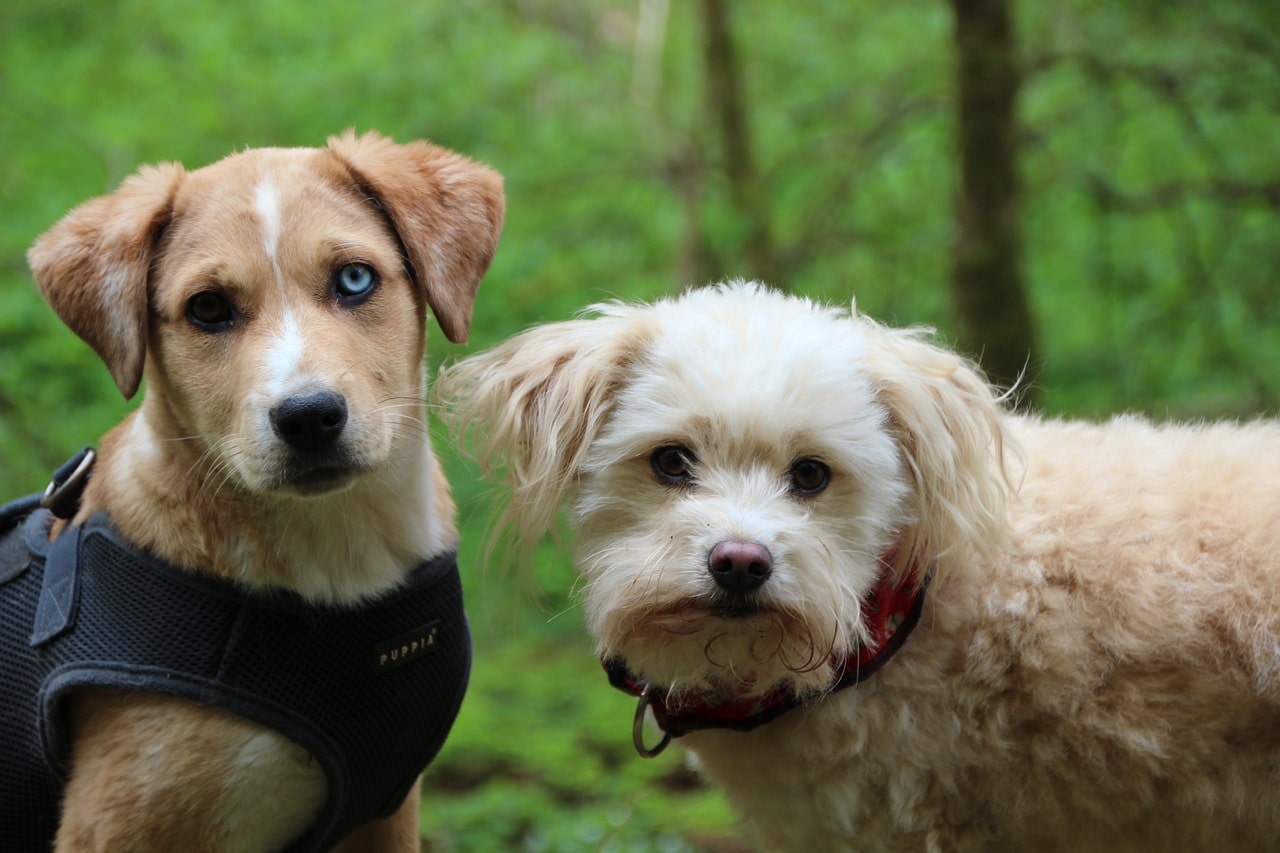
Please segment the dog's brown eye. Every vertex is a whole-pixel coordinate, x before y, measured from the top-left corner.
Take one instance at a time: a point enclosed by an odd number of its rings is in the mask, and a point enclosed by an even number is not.
[[[204,331],[216,332],[225,330],[231,326],[234,320],[234,310],[230,301],[224,294],[214,291],[203,291],[192,297],[187,303],[186,312],[188,320],[194,325]]]
[[[695,459],[691,451],[681,445],[668,445],[659,448],[653,452],[650,458],[650,464],[657,478],[662,482],[669,485],[682,485],[690,482],[693,478],[690,468]]]
[[[816,495],[826,489],[830,481],[830,468],[817,460],[809,459],[802,459],[792,465],[790,471],[790,485],[793,493],[804,496]]]

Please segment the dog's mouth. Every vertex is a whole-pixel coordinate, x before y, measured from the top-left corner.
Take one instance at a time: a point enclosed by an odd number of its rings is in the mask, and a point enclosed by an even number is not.
[[[359,475],[359,468],[349,465],[317,464],[303,468],[294,468],[286,472],[282,480],[282,486],[305,496],[316,496],[341,490],[351,485]]]
[[[727,599],[717,603],[709,610],[713,615],[723,619],[736,620],[768,615],[773,612],[773,608],[769,607],[759,600],[754,598],[746,599]]]
[[[646,616],[645,621],[650,626],[676,633],[697,631],[711,621],[726,621],[736,623],[759,620],[772,620],[776,611],[758,598],[742,598],[690,599],[652,612]]]
[[[770,603],[766,597],[757,592],[728,594],[719,593],[694,604],[712,617],[727,620],[740,620],[758,617],[770,617],[778,609]]]

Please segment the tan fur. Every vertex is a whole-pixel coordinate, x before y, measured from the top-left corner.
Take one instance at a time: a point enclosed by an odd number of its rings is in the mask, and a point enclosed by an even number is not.
[[[503,217],[501,180],[496,173],[426,142],[398,145],[375,134],[347,134],[321,149],[252,149],[193,172],[176,165],[144,168],[110,196],[84,203],[38,240],[28,255],[39,286],[60,317],[99,353],[126,397],[146,378],[147,392],[140,408],[101,440],[99,459],[76,520],[105,509],[128,540],[178,565],[262,588],[288,587],[319,603],[349,603],[384,593],[419,561],[456,544],[453,502],[428,440],[423,399],[426,306],[430,306],[451,340],[465,340],[475,290],[495,249]],[[325,781],[319,767],[291,741],[223,712],[169,697],[93,691],[74,697],[71,774],[57,844],[58,850],[235,851],[277,849],[306,829],[325,797]],[[332,389],[348,403],[349,468],[317,485],[294,478],[267,414],[282,397],[314,388]],[[417,787],[394,817],[359,830],[347,843],[350,850],[417,850]],[[356,310],[337,305],[331,290],[333,270],[352,261],[367,264],[381,275],[378,290]],[[186,316],[191,297],[210,289],[229,296],[239,311],[233,331],[213,334],[195,327]]]
[[[703,731],[678,740],[749,823],[763,850],[1266,850],[1280,838],[1280,424],[1270,420],[1244,424],[1156,425],[1134,416],[1093,424],[1010,415],[969,364],[921,336],[748,285],[734,284],[644,306],[602,305],[599,318],[542,326],[451,367],[435,384],[459,430],[470,434],[483,461],[502,465],[514,494],[570,505],[587,621],[604,656],[621,655],[635,674],[676,694],[759,693],[774,687],[822,691],[831,667],[802,671],[805,647],[845,652],[864,635],[860,603],[877,576],[876,558],[911,548],[928,557],[931,581],[921,622],[902,650],[867,682],[803,705],[753,732]],[[708,548],[725,536],[763,543],[776,561],[754,617],[722,612],[706,568]],[[819,496],[799,497],[776,484],[796,457],[818,457],[831,466],[831,483]],[[676,442],[696,454],[693,483],[677,489],[654,480],[649,453]],[[550,523],[553,508],[514,500],[508,509],[523,537]]]

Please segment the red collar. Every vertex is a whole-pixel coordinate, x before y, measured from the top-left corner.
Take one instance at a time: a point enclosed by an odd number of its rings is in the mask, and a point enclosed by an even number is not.
[[[633,738],[637,750],[643,757],[653,757],[660,753],[672,738],[702,729],[724,729],[748,731],[769,722],[812,699],[842,690],[872,675],[900,649],[918,622],[922,611],[927,580],[920,581],[915,571],[908,571],[904,580],[894,581],[888,571],[863,602],[863,612],[869,628],[870,640],[844,659],[831,686],[821,693],[802,697],[781,688],[761,696],[714,704],[696,699],[683,701],[677,706],[668,705],[666,690],[647,684],[628,670],[623,659],[615,657],[602,662],[612,686],[640,698],[633,728]],[[646,707],[651,709],[664,737],[655,748],[644,747],[642,739],[642,723]]]

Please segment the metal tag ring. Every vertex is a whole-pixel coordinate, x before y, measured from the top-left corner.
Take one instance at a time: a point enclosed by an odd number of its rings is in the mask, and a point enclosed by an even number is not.
[[[640,756],[647,759],[656,757],[664,751],[672,739],[672,735],[664,730],[662,739],[652,748],[645,746],[644,741],[644,723],[645,713],[650,701],[651,685],[646,685],[640,695],[633,721],[633,745]]]

